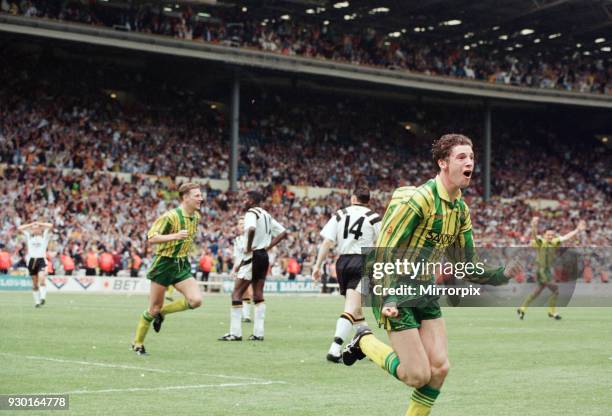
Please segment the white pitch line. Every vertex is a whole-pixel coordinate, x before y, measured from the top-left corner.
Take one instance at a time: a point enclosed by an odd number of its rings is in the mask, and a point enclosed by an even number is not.
[[[131,370],[145,371],[159,373],[174,373],[190,375],[215,377],[229,379],[243,380],[260,383],[268,383],[272,381],[259,378],[238,376],[234,376],[219,374],[213,374],[192,372],[186,371],[158,369],[154,368],[125,365],[104,363],[87,361],[72,360],[68,360],[56,358],[39,356],[27,356],[9,353],[0,352],[0,355],[10,356],[29,359],[62,363],[111,368]],[[285,383],[283,382],[273,382],[276,383]]]
[[[81,394],[94,394],[113,393],[130,392],[153,391],[164,391],[173,390],[194,389],[217,388],[246,387],[244,386],[259,385],[284,384],[284,382],[276,381],[264,381],[260,382],[238,383],[208,384],[185,385],[175,386],[153,387],[140,387],[120,389],[85,390],[77,390],[64,392],[50,393],[31,393],[37,395],[58,395]]]

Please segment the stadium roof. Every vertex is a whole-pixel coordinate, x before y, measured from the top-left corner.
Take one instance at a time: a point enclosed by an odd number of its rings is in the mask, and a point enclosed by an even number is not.
[[[486,47],[500,52],[509,51],[532,53],[552,51],[570,53],[600,54],[612,59],[612,0],[506,0],[484,1],[462,0],[422,0],[418,1],[390,0],[205,0],[184,1],[167,0],[162,2],[169,9],[175,9],[178,3],[188,3],[197,12],[215,17],[215,10],[232,9],[266,23],[274,21],[295,19],[317,21],[335,27],[341,26],[349,30],[370,27],[382,31],[392,38],[406,38],[417,41],[422,40],[435,44],[439,42],[459,43],[470,48]],[[113,0],[120,3],[126,0]]]

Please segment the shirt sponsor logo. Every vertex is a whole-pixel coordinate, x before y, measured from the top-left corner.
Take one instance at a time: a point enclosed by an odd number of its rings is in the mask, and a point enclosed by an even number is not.
[[[455,235],[443,234],[436,233],[431,230],[427,232],[426,236],[426,240],[439,244],[446,246],[451,244],[455,241],[456,237]]]

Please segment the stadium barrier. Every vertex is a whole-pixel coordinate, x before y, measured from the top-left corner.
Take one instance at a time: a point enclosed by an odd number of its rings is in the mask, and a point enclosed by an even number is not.
[[[150,281],[145,278],[90,276],[73,276],[56,275],[47,277],[47,287],[49,292],[90,293],[148,294],[150,289]],[[265,291],[269,293],[309,293],[313,294],[321,293],[321,286],[310,279],[292,281],[272,278],[266,280]],[[209,281],[197,281],[204,292],[212,292],[231,293],[233,289],[233,281],[228,274],[211,274]],[[0,275],[0,291],[30,291],[32,287],[32,282],[29,276]],[[327,284],[328,289],[337,289],[339,284]]]
[[[49,292],[82,293],[113,294],[148,294],[150,289],[150,280],[143,278],[93,276],[70,276],[56,275],[47,277],[47,287]],[[564,305],[573,306],[612,306],[612,285],[601,281],[586,282],[580,279],[571,285],[571,291],[567,294]],[[497,286],[483,286],[483,291],[488,292],[488,303],[473,304],[465,303],[462,306],[508,306],[508,302],[513,303],[512,299],[521,299],[533,290],[533,284],[519,283],[513,281],[509,285]],[[265,290],[267,294],[315,294],[324,293],[321,285],[310,279],[288,281],[290,280],[270,278],[266,280]],[[228,274],[211,274],[209,281],[198,283],[204,292],[214,292],[228,294],[233,290],[233,281]],[[32,283],[29,276],[19,275],[0,275],[0,291],[31,291]],[[440,300],[442,306],[457,306],[451,300],[443,296]],[[547,297],[543,296],[533,306],[545,306]],[[329,293],[329,289],[337,289],[339,284],[327,284],[325,293]]]
[[[211,189],[218,190],[225,192],[229,189],[230,181],[227,179],[218,179],[206,177],[199,178],[193,177],[178,176],[173,178],[142,173],[134,174],[122,172],[102,171],[97,171],[96,176],[107,176],[113,178],[118,178],[123,181],[130,182],[134,176],[145,179],[151,184],[156,183],[160,181],[168,185],[174,181],[181,182],[191,181],[204,185],[208,185]],[[334,193],[346,194],[350,191],[340,188],[335,188],[295,185],[288,185],[287,190],[291,192],[298,198],[320,198]],[[0,175],[3,175],[5,170],[9,168],[16,168],[37,170],[41,169],[48,172],[60,172],[64,175],[73,174],[82,175],[85,173],[82,169],[72,168],[61,168],[34,166],[27,164],[16,164],[0,163]],[[268,185],[268,182],[262,181],[239,181],[248,189],[255,187]],[[381,191],[373,191],[374,195],[384,194]]]

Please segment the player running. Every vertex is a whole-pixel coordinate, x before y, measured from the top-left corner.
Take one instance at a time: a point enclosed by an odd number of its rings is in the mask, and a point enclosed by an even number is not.
[[[413,261],[437,262],[444,253],[454,261],[476,263],[469,210],[461,195],[461,189],[469,185],[474,167],[474,156],[471,140],[463,135],[447,134],[435,142],[432,149],[433,159],[439,169],[439,176],[418,187],[398,188],[386,211],[377,244],[383,252],[399,248],[407,253],[415,252],[418,257],[412,257]],[[360,326],[355,336],[343,352],[343,360],[346,365],[350,365],[366,356],[399,380],[415,388],[406,415],[411,416],[425,416],[429,414],[449,370],[446,328],[437,298],[425,299],[425,304],[412,304],[413,298],[407,299],[389,296],[377,299],[380,303],[373,311],[380,324],[387,329],[392,347],[378,340],[367,326]],[[521,269],[516,266],[484,271],[478,276],[465,276],[469,280],[492,284],[504,284]],[[434,276],[421,276],[431,282]]]
[[[576,229],[562,236],[556,236],[552,229],[546,230],[543,236],[538,235],[537,231],[539,219],[536,215],[531,222],[531,229],[532,237],[531,246],[536,248],[536,259],[537,269],[536,274],[538,285],[534,292],[528,295],[521,305],[517,310],[518,317],[523,320],[527,309],[530,303],[538,297],[546,287],[552,292],[548,300],[548,316],[556,320],[560,320],[561,316],[556,312],[556,302],[559,292],[559,286],[553,282],[553,275],[552,268],[557,252],[558,247],[564,242],[573,238],[586,229],[586,223],[580,220]]]
[[[244,217],[244,232],[243,241],[239,240],[234,243],[239,249],[244,243],[243,254],[241,260],[236,269],[236,277],[232,294],[232,305],[230,321],[230,332],[220,337],[218,341],[242,341],[242,329],[241,325],[243,297],[250,284],[253,289],[254,314],[253,333],[248,339],[252,341],[264,341],[264,333],[265,306],[263,290],[269,265],[268,251],[288,236],[284,227],[279,223],[265,210],[256,206],[264,199],[260,193],[251,190],[248,194],[246,203],[247,211]]]
[[[337,320],[335,334],[327,355],[326,360],[337,363],[341,361],[341,349],[355,326],[365,323],[361,305],[361,280],[365,257],[362,253],[362,249],[374,246],[380,231],[381,217],[369,208],[370,192],[366,187],[357,186],[351,197],[351,205],[336,212],[323,228],[320,234],[324,239],[320,246],[313,270],[312,278],[316,281],[320,281],[322,265],[331,248],[336,244],[339,256],[336,262],[336,267],[341,296],[345,296],[344,311]]]
[[[151,280],[149,307],[143,313],[138,324],[132,348],[137,354],[142,355],[147,354],[143,343],[148,330],[152,322],[155,331],[159,333],[163,320],[167,314],[198,308],[202,302],[202,295],[197,283],[191,274],[191,267],[188,256],[200,219],[199,210],[203,199],[199,185],[194,183],[184,183],[179,188],[180,206],[165,213],[156,220],[147,234],[148,243],[156,245],[154,259],[147,273],[147,278]],[[173,285],[185,297],[164,306],[164,295],[169,285]]]
[[[46,253],[51,234],[51,230],[53,226],[51,223],[35,222],[22,225],[17,229],[22,232],[26,238],[27,252],[27,263],[28,271],[32,279],[33,296],[36,308],[40,307],[46,303],[46,295],[47,291],[46,284],[46,272],[47,266]]]

